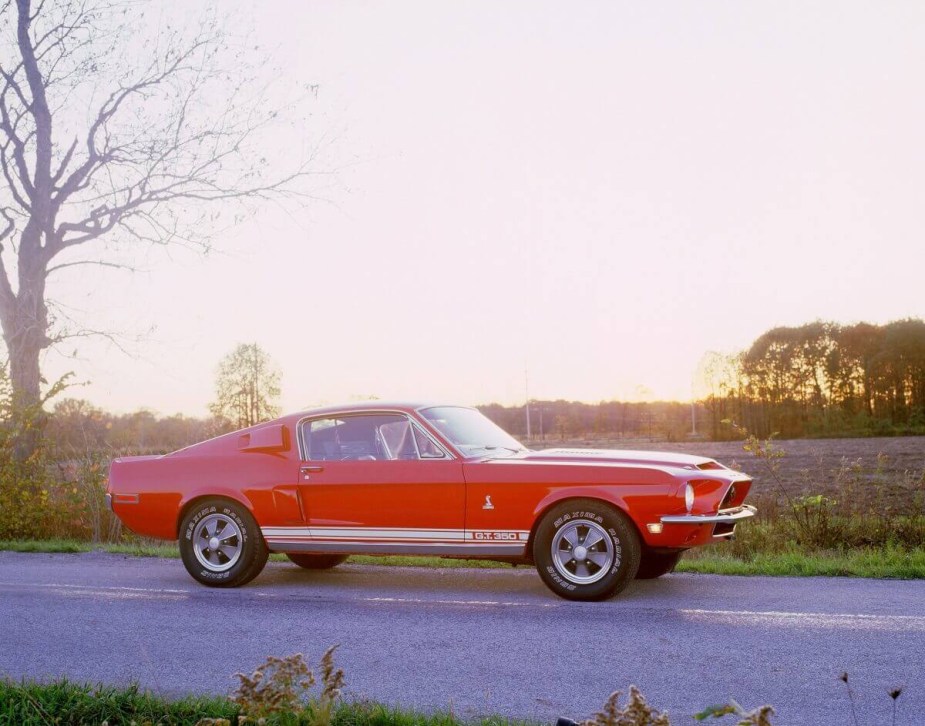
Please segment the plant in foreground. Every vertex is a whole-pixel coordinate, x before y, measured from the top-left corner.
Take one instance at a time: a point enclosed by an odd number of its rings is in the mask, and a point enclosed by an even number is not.
[[[241,713],[238,718],[238,725],[253,723],[260,725],[265,724],[270,716],[285,714],[295,716],[301,724],[303,715],[311,726],[330,726],[335,703],[340,696],[344,680],[343,669],[335,668],[333,655],[338,645],[327,648],[320,662],[320,674],[321,694],[316,700],[310,696],[310,691],[317,679],[301,653],[282,658],[270,656],[251,676],[239,672],[236,676],[241,683],[231,700],[240,707]],[[231,726],[224,720],[202,719],[196,726]]]
[[[759,707],[749,712],[734,700],[730,700],[729,704],[709,707],[693,717],[700,722],[710,717],[721,718],[727,715],[734,715],[740,718],[736,726],[771,726],[770,718],[775,712],[771,706],[767,705]]]
[[[851,708],[853,722],[854,726],[858,726],[859,723],[856,710],[854,694],[849,681],[849,676],[847,672],[843,672],[838,678],[845,684]],[[892,701],[892,724],[895,726],[897,714],[897,702],[903,691],[902,687],[897,687],[887,691]]]
[[[636,686],[631,685],[629,689],[629,702],[624,706],[619,706],[619,700],[622,693],[618,691],[612,693],[605,703],[603,709],[592,718],[581,722],[580,726],[670,726],[667,714],[656,710],[649,706],[641,693]]]
[[[629,689],[629,701],[623,706],[618,705],[622,693],[618,691],[611,694],[601,711],[590,719],[581,722],[578,726],[670,726],[668,714],[657,710],[650,706],[636,686],[631,685]],[[775,713],[771,706],[762,706],[749,713],[732,699],[729,704],[711,707],[693,717],[700,722],[708,717],[721,718],[730,714],[738,717],[737,726],[771,726],[770,716]]]

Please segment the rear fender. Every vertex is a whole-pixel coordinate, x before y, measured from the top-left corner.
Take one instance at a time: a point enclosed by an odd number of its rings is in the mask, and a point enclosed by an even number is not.
[[[190,491],[181,499],[175,526],[176,537],[178,538],[181,524],[189,509],[195,506],[197,502],[212,498],[222,498],[231,500],[247,508],[253,516],[257,519],[253,502],[239,490],[222,487],[210,487],[206,488],[198,488]]]

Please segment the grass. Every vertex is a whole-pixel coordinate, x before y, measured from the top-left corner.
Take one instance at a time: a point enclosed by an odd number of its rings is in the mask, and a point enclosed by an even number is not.
[[[735,552],[729,545],[719,544],[687,552],[677,568],[678,572],[709,574],[759,576],[830,576],[887,579],[925,579],[925,548],[910,549],[896,546],[873,547],[840,550],[805,551],[793,543],[781,543],[778,551],[755,551]],[[177,543],[94,544],[68,540],[17,541],[0,541],[0,550],[42,553],[73,553],[98,551],[142,557],[179,557]],[[436,557],[376,556],[354,555],[347,562],[362,565],[437,568],[471,568],[494,569],[512,567],[507,564],[490,561],[449,559]],[[273,560],[285,562],[285,555],[272,555]]]
[[[136,684],[125,688],[73,683],[65,679],[57,682],[46,684],[0,681],[0,726],[36,726],[50,724],[100,724],[106,721],[111,726],[133,723],[194,724],[204,717],[237,719],[238,708],[226,698],[190,698],[168,701],[141,690]]]
[[[143,542],[132,543],[112,544],[91,543],[73,540],[54,539],[50,540],[0,540],[0,550],[30,553],[82,553],[98,551],[144,557],[180,557],[176,542],[153,543]]]
[[[802,552],[797,550],[756,554],[750,557],[737,556],[711,548],[686,554],[677,567],[678,572],[730,575],[763,576],[829,576],[883,579],[925,579],[925,549],[906,550],[901,548],[888,547],[841,551]]]
[[[151,694],[134,685],[124,688],[76,683],[65,680],[44,684],[29,682],[0,681],[0,726],[45,726],[49,724],[71,725],[107,723],[111,726],[135,724],[157,724],[161,726],[191,726],[203,719],[228,719],[232,724],[236,723],[240,708],[226,697],[190,697],[177,700],[169,700]],[[365,702],[341,703],[335,707],[331,726],[470,726],[527,726],[527,723],[495,717],[464,721],[451,713],[443,712],[428,714]],[[308,717],[287,714],[280,717],[269,717],[267,724],[309,724]]]

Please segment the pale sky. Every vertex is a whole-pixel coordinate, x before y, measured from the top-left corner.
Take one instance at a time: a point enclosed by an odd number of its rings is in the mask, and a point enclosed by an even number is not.
[[[289,75],[319,87],[312,109],[314,138],[273,140],[303,146],[325,138],[318,172],[336,171],[318,201],[296,210],[268,206],[259,218],[220,233],[210,256],[154,250],[137,255],[143,272],[94,271],[55,279],[49,289],[86,323],[140,337],[127,356],[106,341],[81,341],[45,358],[51,376],[72,369],[87,386],[68,393],[117,412],[149,407],[163,414],[206,415],[218,361],[239,342],[258,342],[282,368],[283,410],[370,395],[467,403],[523,403],[527,369],[530,397],[586,400],[690,397],[693,373],[705,352],[741,350],[769,328],[823,319],[849,323],[925,316],[923,229],[925,225],[925,4],[918,2],[472,2],[276,2],[227,2],[236,33],[271,51]]]

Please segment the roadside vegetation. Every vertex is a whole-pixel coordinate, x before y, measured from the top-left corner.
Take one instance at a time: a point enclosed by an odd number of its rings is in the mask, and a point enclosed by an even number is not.
[[[530,726],[526,722],[497,717],[463,719],[450,712],[425,713],[388,707],[367,701],[344,702],[341,697],[345,679],[344,671],[334,664],[335,645],[325,652],[314,670],[301,653],[282,658],[270,657],[251,674],[237,673],[238,687],[230,697],[190,697],[173,700],[161,698],[141,689],[137,684],[125,688],[75,683],[64,680],[46,684],[0,680],[0,726],[32,726],[85,724],[160,726]],[[610,695],[600,712],[581,722],[570,722],[575,726],[671,726],[668,715],[649,705],[638,689],[631,685],[626,700],[619,691]],[[712,706],[694,716],[697,720],[735,718],[738,726],[771,726],[772,707],[766,705],[749,712],[733,701],[727,704]]]
[[[391,707],[364,700],[345,701],[342,697],[346,673],[334,664],[335,645],[326,651],[314,669],[302,654],[268,658],[251,674],[237,673],[238,687],[231,696],[192,696],[170,700],[141,689],[137,684],[121,687],[72,682],[65,679],[49,683],[0,681],[0,726],[29,726],[101,724],[111,726],[535,726],[528,722],[493,716],[465,719],[451,712],[440,711],[428,713]],[[643,694],[632,684],[626,694],[617,690],[607,698],[600,711],[580,721],[561,718],[563,726],[669,726],[692,721],[715,723],[720,726],[772,726],[773,709],[769,704],[749,709],[730,699],[727,703],[708,706],[693,714],[669,714],[648,703]],[[831,679],[833,688],[842,682],[853,724],[873,722],[893,725],[907,723],[901,711],[902,687],[887,689],[881,703],[857,704],[847,672]]]

